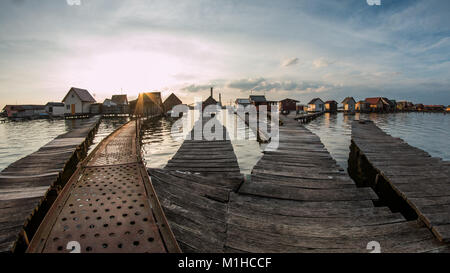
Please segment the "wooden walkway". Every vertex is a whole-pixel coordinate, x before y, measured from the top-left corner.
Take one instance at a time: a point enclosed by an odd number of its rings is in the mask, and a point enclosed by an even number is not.
[[[367,244],[372,241],[380,243],[382,252],[411,252],[448,251],[448,246],[438,242],[428,230],[415,221],[409,223],[398,213],[392,213],[387,207],[374,207],[372,201],[378,198],[370,188],[357,188],[346,173],[339,171],[339,167],[316,135],[294,121],[282,116],[283,126],[280,126],[280,143],[277,151],[266,152],[253,169],[251,180],[243,184],[239,191],[230,197],[226,247],[237,251],[260,252],[367,252]]]
[[[431,157],[427,152],[409,145],[401,139],[392,137],[381,130],[372,121],[365,121],[361,122],[355,121],[352,126],[352,156],[349,162],[349,168],[355,175],[356,180],[366,185],[379,189],[381,185],[386,184],[392,189],[395,195],[391,199],[400,199],[413,210],[416,214],[436,236],[440,241],[450,242],[450,162],[443,161],[439,158]],[[358,169],[373,175],[358,176]]]
[[[169,170],[187,172],[211,176],[220,176],[224,174],[229,178],[237,179],[241,179],[240,169],[232,145],[225,127],[218,124],[218,129],[220,126],[220,136],[219,140],[209,140],[202,134],[195,138],[195,128],[190,133],[190,140],[185,140],[175,155],[167,164],[164,169]],[[194,127],[198,126],[199,130],[197,131],[201,134],[205,125],[212,119],[202,118],[202,124],[197,121]],[[215,133],[215,127],[212,128],[212,133]]]
[[[324,111],[320,112],[318,112],[303,114],[295,116],[295,119],[299,121],[300,123],[304,124],[308,123],[313,120],[320,116],[321,116],[326,112]]]
[[[265,126],[267,127],[267,131],[262,130],[259,126],[256,126],[256,127],[249,123],[249,117],[248,113],[245,113],[235,112],[235,115],[245,122],[244,123],[253,131],[253,133],[256,135],[259,142],[266,143],[270,141],[271,136],[269,132],[270,132],[270,123],[269,123],[266,125]]]
[[[149,169],[151,180],[175,236],[183,252],[222,252],[226,238],[226,227],[227,205],[229,198],[229,193],[237,189],[243,180],[231,142],[225,138],[227,134],[225,127],[220,125],[225,140],[207,140],[203,137],[198,140],[185,140],[179,150],[169,162],[163,170]],[[204,119],[202,124],[196,123],[202,129],[208,120]],[[190,135],[193,136],[194,129]]]
[[[79,251],[83,253],[138,252],[179,252],[179,248],[162,211],[140,156],[140,150],[136,135],[136,122],[131,121],[116,131],[100,143],[97,147],[81,165],[65,187],[44,219],[26,252],[45,252],[58,253],[71,252],[67,248],[67,244],[71,241],[76,241],[80,247]]]
[[[169,222],[182,249],[187,252],[368,252],[367,246],[369,242],[376,241],[380,244],[382,252],[434,252],[449,251],[448,245],[439,242],[427,228],[416,221],[408,221],[399,213],[392,213],[387,207],[375,207],[373,201],[379,199],[371,188],[358,188],[346,173],[339,171],[340,168],[332,158],[318,137],[292,119],[281,116],[284,125],[280,127],[280,144],[276,151],[266,152],[254,168],[250,180],[244,181],[237,191],[235,185],[225,172],[213,178],[199,174],[182,172],[172,167],[161,170],[150,169],[149,173]],[[221,160],[219,152],[212,151],[202,144],[195,151],[200,155],[210,150],[209,161],[207,156],[197,158],[191,152],[189,158],[198,160],[204,170],[218,168],[216,160]],[[181,157],[189,149],[181,149],[175,157]],[[205,152],[199,152],[202,146]]]
[[[69,132],[59,136],[35,152],[11,164],[0,173],[0,252],[6,252],[13,251],[17,248],[22,248],[33,235],[42,219],[61,189],[76,169],[76,165],[84,158],[93,139],[100,120],[99,116],[81,121],[79,125]]]

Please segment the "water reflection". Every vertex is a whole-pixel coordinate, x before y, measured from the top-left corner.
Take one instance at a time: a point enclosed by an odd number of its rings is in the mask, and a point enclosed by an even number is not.
[[[175,155],[183,141],[178,141],[181,132],[173,138],[171,135],[171,130],[175,120],[171,118],[164,117],[160,118],[152,118],[144,122],[143,148],[143,152],[147,167],[156,168],[163,168],[171,158]],[[226,127],[230,135],[231,141],[242,173],[250,173],[253,167],[262,155],[260,146],[251,130],[236,115],[223,109],[223,123]],[[246,138],[238,138],[235,136],[246,136]]]
[[[370,119],[383,130],[392,136],[401,138],[411,145],[424,150],[436,157],[440,157],[446,160],[450,160],[450,148],[449,144],[450,134],[448,130],[450,123],[450,116],[445,114],[437,113],[402,113],[380,114],[375,113],[367,114],[356,113],[355,115],[331,114],[327,113],[305,126],[319,136],[327,149],[336,160],[340,166],[346,169],[351,137],[351,122],[356,119]]]
[[[328,150],[342,168],[346,169],[351,135],[351,122],[356,119],[371,119],[382,129],[395,137],[400,137],[410,144],[426,151],[433,156],[440,157],[446,160],[450,160],[450,148],[449,141],[450,115],[430,113],[360,114],[353,115],[333,114],[328,113],[305,126],[318,135]],[[0,123],[0,171],[13,162],[37,150],[57,136],[81,125],[86,120],[35,120],[29,121]],[[145,122],[143,141],[144,158],[148,167],[163,168],[178,150],[182,142],[172,138],[171,130],[175,120],[163,117],[150,119]],[[262,155],[262,148],[251,130],[234,114],[224,110],[224,122],[228,131],[236,136],[246,135],[245,139],[232,137],[232,144],[242,173],[250,173],[253,167]],[[103,119],[90,150],[94,149],[97,144],[116,129],[128,121],[128,118],[113,118],[109,119]]]
[[[111,118],[106,118],[102,119],[92,144],[91,145],[88,152],[90,152],[105,138],[113,132],[118,128],[129,121],[131,119],[128,117],[113,117]]]
[[[172,126],[176,120],[166,117],[156,117],[146,120],[143,124],[143,133],[142,140],[143,156],[147,167],[156,168],[163,168],[167,163],[175,154],[183,142],[177,140],[176,137],[172,138],[171,133]]]
[[[224,110],[225,122],[227,129],[230,133],[234,132],[234,137],[230,136],[234,151],[236,155],[242,174],[250,174],[254,166],[257,162],[262,156],[263,147],[257,142],[257,138],[253,131],[235,114]],[[227,120],[231,120],[231,122],[227,122]]]
[[[68,128],[74,126],[62,120],[34,120],[32,121],[24,121],[0,123],[0,171],[7,167],[11,163],[33,152],[34,152],[60,134],[67,132]]]
[[[59,135],[67,132],[75,128],[82,126],[87,120],[83,119],[69,120],[58,119],[56,120],[40,120],[20,121],[0,123],[0,172],[10,164],[36,151]],[[128,120],[125,118],[112,118],[110,119],[103,119],[100,124],[98,132],[94,140],[94,144],[90,148],[91,151],[102,139]]]

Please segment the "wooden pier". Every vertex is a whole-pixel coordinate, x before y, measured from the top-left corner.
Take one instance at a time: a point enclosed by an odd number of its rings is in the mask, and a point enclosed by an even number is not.
[[[79,249],[73,249],[82,253],[141,252],[179,252],[179,248],[162,211],[141,158],[139,143],[139,122],[130,121],[101,142],[91,154],[84,160],[56,200],[30,243],[27,252],[42,252],[61,253],[73,251],[67,244],[71,241],[76,241],[79,245]]]
[[[245,112],[243,117],[242,114],[241,114],[237,112],[234,114],[244,121],[245,124],[253,131],[257,138],[259,142],[265,143],[269,142],[271,137],[268,133],[268,132],[263,131],[258,125],[256,127],[249,123],[249,115],[246,113]],[[266,127],[269,132],[270,130],[270,124],[267,124]]]
[[[223,131],[222,140],[207,140],[202,136],[197,140],[193,139],[194,129],[191,133],[191,140],[185,140],[179,150],[162,170],[154,169],[149,169],[151,180],[175,236],[183,252],[222,252],[226,237],[226,226],[227,205],[229,198],[229,193],[236,190],[243,181],[235,154],[230,140],[226,140],[227,132],[224,126],[219,125]],[[209,119],[203,119],[202,124],[196,123],[201,129]]]
[[[297,120],[301,123],[304,124],[308,123],[320,116],[322,116],[325,112],[323,111],[321,112],[310,113],[306,114],[298,115],[294,118]]]
[[[185,157],[187,165],[193,159],[200,162],[201,170],[194,169],[190,172],[181,164],[161,170],[149,169],[151,179],[176,238],[183,251],[190,252],[358,252],[367,253],[369,242],[376,241],[380,246],[382,252],[441,252],[450,250],[448,245],[438,241],[428,229],[419,222],[406,220],[400,213],[392,213],[388,207],[375,207],[374,202],[379,199],[371,188],[358,188],[346,173],[341,170],[317,136],[289,117],[281,117],[283,124],[280,128],[280,139],[278,149],[266,152],[253,169],[251,176],[236,189],[237,184],[228,178],[227,171],[213,177],[203,174],[202,170],[215,170],[222,163],[228,164],[229,158],[223,162],[220,151],[201,142],[192,153],[186,148],[180,150],[174,158]],[[194,154],[204,155],[197,159]],[[229,175],[235,176],[234,169]]]
[[[409,145],[401,139],[392,137],[381,130],[372,121],[355,121],[352,125],[352,136],[351,153],[349,161],[349,171],[356,182],[363,186],[371,186],[382,197],[382,201],[393,209],[401,212],[410,219],[418,219],[426,225],[436,236],[441,241],[450,243],[450,162],[438,158],[432,157],[426,152],[418,148]]]
[[[194,173],[205,175],[221,175],[225,173],[228,177],[237,178],[241,178],[240,169],[233,148],[226,129],[222,124],[217,123],[220,127],[221,133],[218,140],[207,140],[203,132],[204,125],[212,119],[203,118],[201,124],[197,121],[194,127],[198,127],[199,136],[195,137],[195,129],[190,132],[190,139],[183,142],[178,151],[171,160],[169,160],[165,168],[166,170],[170,170]],[[214,134],[216,129],[213,126],[212,133]]]
[[[11,164],[0,173],[0,252],[23,251],[29,241],[33,236],[38,226],[59,193],[76,169],[77,164],[87,155],[88,148],[94,139],[95,133],[100,121],[100,117],[95,117],[84,120],[70,132],[60,135],[37,151]]]
[[[280,127],[280,137],[279,146],[276,151],[266,152],[253,169],[251,180],[244,183],[237,193],[230,196],[226,248],[235,251],[258,252],[368,252],[367,245],[372,241],[379,242],[382,252],[412,252],[449,251],[448,246],[437,241],[427,228],[414,221],[408,221],[399,213],[392,213],[387,207],[374,207],[373,201],[379,199],[370,188],[357,188],[348,175],[341,171],[339,167],[316,135],[289,118],[281,117],[284,125]]]
[[[49,209],[39,227],[28,243],[27,252],[67,253],[72,251],[85,253],[104,252],[294,252],[356,252],[367,253],[373,250],[370,246],[379,246],[380,252],[450,252],[450,246],[444,236],[448,217],[448,171],[449,163],[429,157],[418,149],[406,146],[397,140],[392,142],[380,132],[368,132],[370,124],[354,125],[355,129],[352,146],[371,147],[370,137],[375,137],[379,143],[367,153],[371,156],[386,150],[403,153],[404,161],[391,158],[389,153],[384,152],[374,161],[385,166],[402,166],[397,169],[388,168],[376,174],[376,184],[389,175],[404,182],[399,188],[421,216],[420,220],[408,218],[403,211],[397,211],[381,196],[383,192],[369,187],[369,181],[356,185],[330,155],[318,137],[289,115],[280,117],[282,124],[279,128],[278,147],[267,150],[246,179],[241,174],[235,153],[225,127],[216,121],[213,131],[220,139],[203,134],[203,129],[209,130],[212,120],[208,118],[196,123],[190,134],[191,139],[185,140],[179,150],[163,169],[145,169],[140,152],[140,123],[136,121],[129,122],[104,139],[78,167]],[[410,166],[404,162],[413,156],[424,156],[412,169],[420,172],[410,176],[405,173]],[[10,209],[2,212],[2,219],[10,218],[16,206],[10,201],[2,206]],[[407,180],[418,181],[414,184],[408,184]],[[362,147],[357,153],[362,154]]]

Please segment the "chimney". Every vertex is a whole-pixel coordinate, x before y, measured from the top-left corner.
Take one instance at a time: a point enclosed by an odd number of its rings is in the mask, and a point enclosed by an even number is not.
[[[222,104],[221,97],[221,93],[219,93],[219,102],[221,106]]]
[[[210,95],[213,99],[213,87],[211,87]]]

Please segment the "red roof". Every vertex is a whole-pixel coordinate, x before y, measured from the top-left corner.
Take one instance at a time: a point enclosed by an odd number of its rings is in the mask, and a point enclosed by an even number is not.
[[[381,99],[381,97],[375,97],[373,98],[366,98],[365,101],[370,104],[377,104]]]
[[[300,101],[293,99],[287,98],[282,100],[279,102],[290,101],[298,102]]]
[[[446,106],[442,105],[424,105],[424,107],[435,108],[443,108]]]

